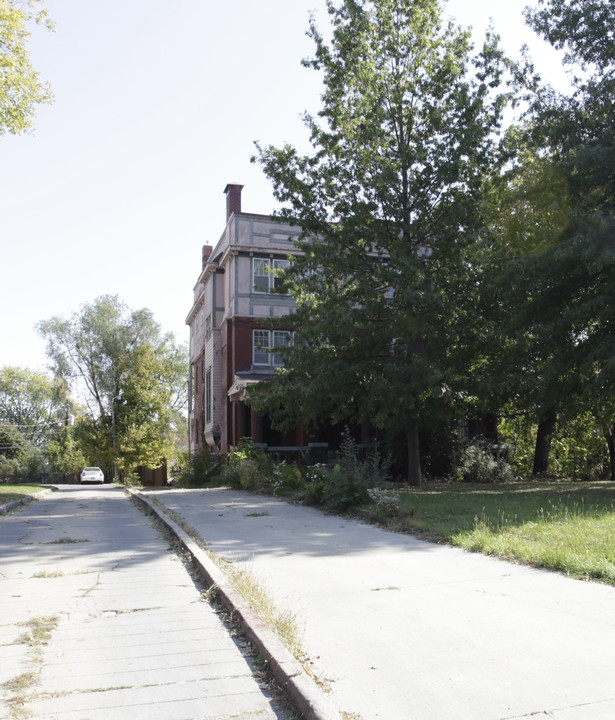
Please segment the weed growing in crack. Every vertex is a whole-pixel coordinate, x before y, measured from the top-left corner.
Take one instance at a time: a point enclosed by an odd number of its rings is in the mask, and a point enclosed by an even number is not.
[[[58,616],[45,616],[47,617],[34,618],[19,625],[28,629],[16,640],[21,644],[26,644],[30,646],[29,659],[34,669],[16,676],[2,685],[8,694],[6,700],[11,710],[11,720],[24,720],[31,716],[27,706],[31,692],[38,682],[43,659],[43,648],[48,642],[59,621]]]
[[[43,571],[35,573],[31,576],[34,579],[48,579],[62,577],[64,576],[64,573],[60,571]]]

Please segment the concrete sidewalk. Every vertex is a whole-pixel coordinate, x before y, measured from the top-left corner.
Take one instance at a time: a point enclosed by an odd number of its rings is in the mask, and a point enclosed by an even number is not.
[[[210,549],[228,559],[250,565],[282,605],[294,609],[305,628],[304,643],[321,678],[330,683],[332,701],[348,718],[366,720],[503,720],[544,717],[559,720],[612,720],[615,716],[615,588],[573,580],[551,572],[537,570],[383,531],[368,525],[292,505],[273,498],[225,490],[162,490],[144,492],[184,518],[206,541]]]
[[[233,637],[214,608],[205,599],[166,540],[159,535],[150,518],[143,514],[122,491],[109,486],[97,487],[63,486],[56,492],[0,518],[0,595],[3,613],[0,622],[0,718],[30,717],[40,720],[219,720],[230,717],[247,720],[290,720],[292,713],[268,692],[254,676],[248,644]]]

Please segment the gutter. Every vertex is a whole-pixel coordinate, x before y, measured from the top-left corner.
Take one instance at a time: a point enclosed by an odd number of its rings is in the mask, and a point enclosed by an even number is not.
[[[293,701],[305,720],[340,720],[340,715],[332,702],[306,673],[299,663],[279,639],[259,617],[234,587],[230,584],[225,575],[179,525],[157,505],[149,500],[141,492],[125,487],[128,492],[149,507],[177,538],[188,552],[202,572],[207,582],[216,587],[219,598],[226,610],[236,618],[248,640],[269,663],[274,678]]]

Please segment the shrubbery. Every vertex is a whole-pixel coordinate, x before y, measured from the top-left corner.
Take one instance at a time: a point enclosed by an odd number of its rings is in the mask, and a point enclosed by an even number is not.
[[[554,476],[579,478],[585,480],[604,479],[608,474],[608,452],[603,433],[591,413],[586,413],[572,419],[559,418],[552,437],[549,458],[549,474]],[[499,430],[502,441],[510,447],[510,462],[518,474],[524,476],[532,473],[533,459],[536,441],[536,425],[532,418],[524,415],[515,415],[501,420]]]
[[[360,460],[357,446],[350,434],[346,432],[341,443],[339,462],[327,473],[326,482],[322,498],[322,504],[336,511],[345,511],[369,501],[368,489],[384,485],[388,480],[388,464],[375,449],[370,452],[364,460]]]
[[[454,479],[461,482],[474,483],[489,483],[512,482],[516,479],[512,468],[504,459],[495,457],[490,453],[475,445],[468,445],[462,452],[454,474]]]
[[[235,489],[267,491],[271,491],[273,487],[273,477],[274,462],[272,458],[256,447],[249,438],[242,438],[236,448],[228,453],[227,461],[222,469],[222,480]]]
[[[222,472],[222,479],[236,489],[260,491],[282,496],[296,495],[308,504],[325,507],[337,511],[345,511],[369,501],[368,489],[378,487],[387,482],[388,465],[376,451],[370,452],[364,460],[359,459],[358,447],[347,432],[341,444],[339,461],[332,468],[321,464],[304,466],[295,463],[277,462],[245,438],[230,452]]]

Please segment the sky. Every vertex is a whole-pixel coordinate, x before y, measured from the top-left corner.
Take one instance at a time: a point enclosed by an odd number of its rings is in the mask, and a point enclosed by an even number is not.
[[[179,343],[189,341],[185,319],[191,307],[204,244],[215,245],[225,228],[225,184],[243,183],[242,210],[266,215],[276,208],[268,179],[251,160],[255,141],[278,146],[286,142],[307,151],[307,133],[301,117],[305,111],[318,112],[321,87],[318,72],[301,67],[301,60],[312,55],[313,43],[306,35],[311,12],[325,35],[328,22],[325,0],[104,0],[47,0],[47,7],[57,26],[54,33],[35,27],[30,44],[33,65],[52,86],[55,102],[38,110],[33,134],[0,136],[0,300],[2,304],[0,364],[46,369],[45,344],[34,329],[37,322],[55,316],[68,317],[103,294],[117,295],[130,309],[149,308],[164,331],[173,333]],[[522,11],[528,0],[450,0],[444,11],[480,39],[491,19],[508,55],[518,57],[521,44],[527,43],[538,70],[556,86],[562,79],[559,57],[524,25]]]

